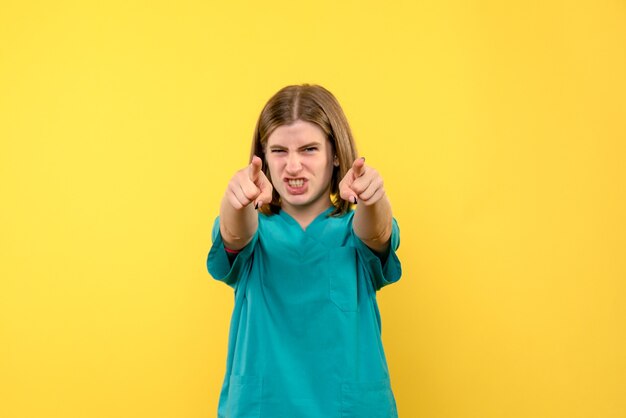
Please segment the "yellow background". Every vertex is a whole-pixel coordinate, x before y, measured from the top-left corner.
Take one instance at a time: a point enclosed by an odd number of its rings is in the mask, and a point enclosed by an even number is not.
[[[264,102],[283,85],[306,82],[323,84],[338,96],[352,125],[361,154],[382,173],[402,234],[403,279],[378,294],[392,383],[401,418],[531,418],[626,417],[626,168],[626,4],[622,1],[461,1],[395,2],[351,1],[280,2],[122,1],[0,1],[0,416],[4,418],[214,417],[225,367],[228,327],[233,301],[232,289],[210,278],[205,267],[212,223],[229,177],[247,162],[253,126]]]

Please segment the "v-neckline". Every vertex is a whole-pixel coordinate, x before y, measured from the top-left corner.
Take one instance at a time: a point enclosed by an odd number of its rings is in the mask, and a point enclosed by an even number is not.
[[[301,232],[305,234],[310,230],[312,226],[325,217],[335,208],[331,205],[330,207],[325,210],[317,216],[307,225],[306,229],[302,228],[299,222],[285,211],[282,208],[278,214],[283,217],[283,219],[292,224],[296,225]]]

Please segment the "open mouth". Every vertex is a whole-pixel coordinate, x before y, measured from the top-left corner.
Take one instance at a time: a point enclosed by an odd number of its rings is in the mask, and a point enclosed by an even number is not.
[[[303,178],[288,178],[283,180],[286,185],[286,189],[289,194],[294,195],[301,195],[307,193],[308,187],[308,181]]]
[[[289,186],[295,188],[299,188],[303,186],[305,181],[305,180],[300,178],[298,179],[287,179],[286,181]]]

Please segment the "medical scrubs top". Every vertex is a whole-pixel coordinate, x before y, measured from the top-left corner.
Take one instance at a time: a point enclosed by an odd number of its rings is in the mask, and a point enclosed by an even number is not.
[[[401,278],[401,265],[396,253],[399,243],[398,223],[393,218],[390,250],[383,258],[385,263],[355,235],[352,225],[354,210],[340,217],[331,217],[332,206],[315,219],[305,230],[285,211],[275,215],[258,214],[258,229],[250,243],[230,263],[219,230],[219,216],[215,221],[212,234],[213,242],[207,261],[208,270],[214,278],[234,288],[234,305],[229,334],[226,372],[218,404],[218,418],[387,418],[398,417],[381,338],[381,321],[375,292]]]

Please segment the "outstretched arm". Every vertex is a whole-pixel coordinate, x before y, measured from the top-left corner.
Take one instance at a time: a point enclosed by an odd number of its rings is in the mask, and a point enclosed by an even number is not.
[[[231,178],[221,204],[220,213],[220,232],[226,248],[233,250],[240,250],[248,244],[256,232],[258,225],[258,218],[256,209],[266,203],[270,203],[272,198],[272,185],[261,170],[262,161],[258,156],[254,156],[250,165],[240,170]]]
[[[374,168],[365,165],[365,158],[360,158],[354,161],[353,165],[339,184],[340,197],[353,203],[358,203],[353,222],[353,228],[356,235],[372,250],[380,254],[386,253],[389,247],[392,228],[392,214],[391,205],[384,190],[382,177]]]

